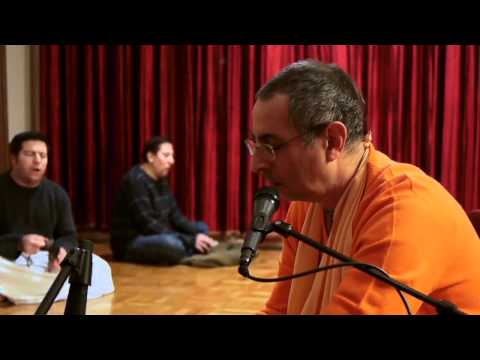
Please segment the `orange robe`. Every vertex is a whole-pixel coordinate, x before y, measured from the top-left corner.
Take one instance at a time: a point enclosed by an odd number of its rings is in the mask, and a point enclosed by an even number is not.
[[[346,255],[357,261],[373,264],[387,271],[391,277],[437,300],[446,300],[456,304],[458,309],[469,314],[480,314],[480,240],[462,207],[438,182],[413,165],[394,162],[372,146],[366,164],[366,179],[365,190],[351,223],[351,244]],[[277,283],[262,313],[270,314],[406,314],[406,310],[396,290],[392,287],[352,267],[341,269],[341,279],[328,303],[319,299],[316,309],[306,305],[305,295],[299,299],[292,289],[292,280]],[[328,238],[323,220],[323,211],[311,212],[313,204],[304,202],[292,202],[285,221],[301,232],[305,224],[315,222],[321,230],[320,242]],[[279,266],[279,276],[292,275],[296,263],[303,259],[297,259],[298,240],[290,237],[285,239]],[[436,308],[404,293],[412,312],[416,314],[436,314]],[[301,281],[313,283],[314,274],[304,277]],[[317,267],[320,262],[324,254],[318,254]]]

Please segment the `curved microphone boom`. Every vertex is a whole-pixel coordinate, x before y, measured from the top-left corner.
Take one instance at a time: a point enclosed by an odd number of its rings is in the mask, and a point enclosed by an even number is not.
[[[279,207],[279,195],[277,190],[272,187],[265,187],[256,192],[254,199],[253,219],[251,229],[247,234],[243,245],[241,251],[239,272],[242,274],[248,274],[248,267],[255,255],[258,245],[264,238],[266,234],[270,231],[271,225],[271,220],[272,216]]]

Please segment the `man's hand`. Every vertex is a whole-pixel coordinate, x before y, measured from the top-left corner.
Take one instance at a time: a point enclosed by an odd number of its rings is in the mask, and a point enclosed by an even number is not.
[[[48,271],[49,272],[58,272],[60,269],[60,265],[64,259],[67,254],[67,252],[63,247],[59,247],[57,255],[51,258],[49,262]]]
[[[218,245],[218,241],[215,240],[204,234],[199,233],[196,237],[195,242],[195,247],[200,253],[204,253],[205,254],[209,252],[214,247]]]
[[[35,234],[27,234],[22,237],[21,244],[21,251],[28,255],[32,255],[35,254],[48,244],[48,238],[45,237],[41,235]]]
[[[274,231],[272,231],[265,236],[264,241],[265,242],[275,242],[282,243],[283,239],[283,236],[278,233]]]

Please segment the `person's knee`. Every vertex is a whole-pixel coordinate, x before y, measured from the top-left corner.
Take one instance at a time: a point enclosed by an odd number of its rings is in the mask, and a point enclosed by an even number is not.
[[[182,241],[178,237],[174,235],[166,235],[165,243],[169,245],[164,249],[165,251],[163,255],[161,256],[168,264],[173,265],[178,264],[184,257],[188,256],[186,248]]]
[[[188,256],[187,250],[179,237],[174,233],[166,233],[153,236],[137,238],[128,251],[125,257],[126,261],[141,263],[163,265],[174,265],[179,263],[184,257]]]

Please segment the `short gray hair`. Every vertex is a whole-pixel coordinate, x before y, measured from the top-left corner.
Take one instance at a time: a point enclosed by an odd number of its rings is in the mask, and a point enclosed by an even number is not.
[[[365,120],[366,105],[361,93],[350,76],[334,64],[325,64],[315,60],[308,59],[291,64],[286,67],[258,91],[256,95],[256,100],[268,100],[276,94],[286,94],[289,99],[289,119],[294,127],[301,133],[305,133],[304,141],[309,144],[316,135],[314,129],[319,125],[335,121],[341,121],[348,130],[347,146],[364,137],[367,132],[367,126]]]

